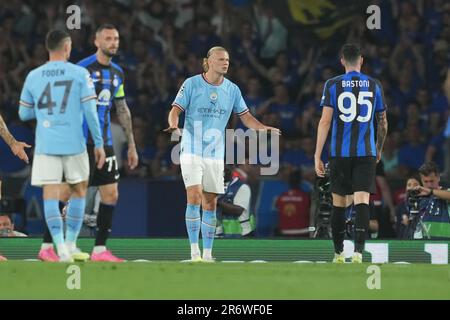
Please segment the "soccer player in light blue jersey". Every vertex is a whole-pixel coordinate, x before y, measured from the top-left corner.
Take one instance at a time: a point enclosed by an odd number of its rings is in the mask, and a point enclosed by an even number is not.
[[[89,164],[82,124],[85,116],[95,143],[95,154],[97,165],[101,169],[105,160],[105,156],[96,107],[96,96],[93,83],[87,70],[68,62],[71,49],[71,39],[65,31],[53,30],[46,35],[46,45],[50,58],[47,63],[33,70],[27,75],[20,99],[19,117],[24,121],[37,118],[36,132],[35,151],[32,169],[32,180],[30,184],[43,187],[44,208],[45,218],[58,252],[60,262],[70,262],[74,259],[87,260],[89,255],[81,253],[76,247],[76,241],[84,218],[85,199],[89,174]],[[60,189],[59,185],[62,181],[63,174],[71,189],[71,197],[66,216],[66,235],[64,239],[63,223],[58,205]]]
[[[186,79],[179,91],[173,103],[168,119],[169,127],[163,131],[180,133],[178,126],[180,113],[185,112],[185,120],[181,143],[180,163],[187,194],[186,225],[191,247],[191,261],[198,261],[213,262],[212,249],[216,223],[216,212],[217,194],[224,194],[224,153],[225,129],[232,112],[238,115],[247,128],[259,130],[271,130],[276,134],[280,134],[279,129],[264,125],[251,115],[237,85],[225,78],[229,65],[229,55],[226,49],[222,47],[212,47],[203,62],[204,73]],[[202,234],[203,244],[203,258],[198,245],[200,229]],[[200,223],[200,205],[202,209],[202,220]]]

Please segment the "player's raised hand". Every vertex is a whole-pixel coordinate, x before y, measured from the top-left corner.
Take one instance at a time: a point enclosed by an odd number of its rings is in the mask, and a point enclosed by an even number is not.
[[[378,163],[381,159],[381,155],[382,155],[380,151],[377,151],[376,159],[376,163]]]
[[[322,160],[320,159],[315,159],[315,167],[316,175],[319,177],[324,177],[325,175],[325,168]]]
[[[182,135],[181,132],[180,128],[179,128],[176,126],[171,126],[163,130],[163,132],[171,133],[175,132],[176,134],[180,136]]]
[[[139,159],[138,156],[135,145],[130,145],[128,148],[127,157],[128,161],[128,165],[131,170],[135,169],[137,167]]]
[[[94,151],[95,159],[97,166],[98,169],[101,169],[103,166],[105,162],[106,158],[105,152],[103,147],[99,147],[101,148],[95,148]]]
[[[27,148],[31,148],[31,146],[23,142],[18,141],[14,141],[11,145],[10,147],[13,154],[19,158],[27,163],[29,163],[29,160],[27,155],[24,149]]]
[[[265,126],[264,130],[270,131],[270,132],[275,134],[281,136],[281,130],[277,128],[268,126]]]

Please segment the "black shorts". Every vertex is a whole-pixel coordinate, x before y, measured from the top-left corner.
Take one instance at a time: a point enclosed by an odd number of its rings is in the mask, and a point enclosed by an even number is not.
[[[376,192],[375,180],[376,164],[376,157],[347,157],[349,158],[340,157],[330,159],[330,172],[331,192],[343,196],[352,194],[355,192],[362,191],[372,193]]]
[[[90,171],[89,182],[89,186],[100,186],[119,182],[118,181],[120,176],[118,169],[118,166],[116,157],[112,146],[105,146],[104,148],[106,156],[106,160],[102,168],[98,170],[95,162],[94,149],[94,145],[88,145],[87,148],[89,157]]]

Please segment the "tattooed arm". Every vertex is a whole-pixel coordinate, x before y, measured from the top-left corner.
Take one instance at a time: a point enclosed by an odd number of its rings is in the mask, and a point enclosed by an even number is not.
[[[127,155],[128,159],[128,164],[130,169],[134,169],[138,163],[138,156],[136,151],[136,147],[133,133],[132,124],[131,114],[128,106],[125,99],[116,99],[114,100],[116,108],[118,119],[125,132],[128,144],[128,151]]]
[[[0,114],[0,135],[7,144],[8,146],[12,147],[12,146],[16,141],[14,137],[12,136],[5,123],[3,119]]]
[[[27,163],[29,162],[29,160],[24,148],[30,148],[31,146],[23,142],[17,141],[12,135],[9,131],[3,119],[0,114],[0,135],[8,145],[11,149],[12,153],[19,158]]]
[[[380,161],[384,143],[387,135],[388,125],[386,113],[386,111],[376,113],[377,121],[377,139],[376,144],[377,158],[377,162]]]

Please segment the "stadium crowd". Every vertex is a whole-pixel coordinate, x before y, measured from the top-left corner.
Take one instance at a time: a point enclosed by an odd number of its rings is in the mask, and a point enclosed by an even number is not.
[[[312,185],[315,179],[314,162],[315,135],[321,111],[319,105],[325,80],[343,72],[336,53],[345,41],[361,44],[364,56],[363,72],[379,78],[383,86],[388,110],[389,131],[383,156],[384,168],[389,181],[400,181],[396,186],[404,185],[406,178],[426,161],[433,160],[444,170],[444,132],[449,112],[449,103],[444,86],[449,65],[450,4],[443,0],[413,1],[372,1],[380,6],[382,13],[382,30],[368,30],[366,24],[365,3],[360,4],[363,9],[351,16],[353,22],[332,30],[330,36],[316,35],[315,29],[285,18],[289,11],[266,5],[262,1],[240,0],[100,0],[96,1],[77,1],[82,9],[81,29],[70,31],[73,43],[71,61],[76,62],[95,52],[93,39],[96,28],[103,23],[112,23],[119,28],[121,39],[119,55],[113,60],[124,68],[125,76],[125,92],[133,117],[134,132],[140,163],[138,169],[132,171],[121,165],[126,155],[125,137],[116,121],[113,132],[122,175],[142,178],[161,179],[180,179],[179,167],[172,163],[170,156],[173,145],[162,131],[166,125],[168,112],[178,89],[185,78],[202,72],[202,58],[210,47],[220,44],[230,50],[231,65],[228,77],[241,87],[245,99],[253,114],[268,125],[281,128],[283,135],[280,148],[280,179],[286,179],[295,169],[301,169],[304,180]],[[55,5],[54,1],[13,0],[0,5],[0,110],[13,136],[32,145],[34,139],[32,125],[19,122],[17,112],[20,89],[28,72],[48,60],[43,39],[50,27],[65,28],[68,0]],[[0,171],[3,177],[28,177],[30,167],[10,154],[8,146],[0,140]],[[257,181],[258,169],[248,173],[250,183]],[[243,127],[236,117],[228,126]],[[346,7],[334,8],[344,12]]]

